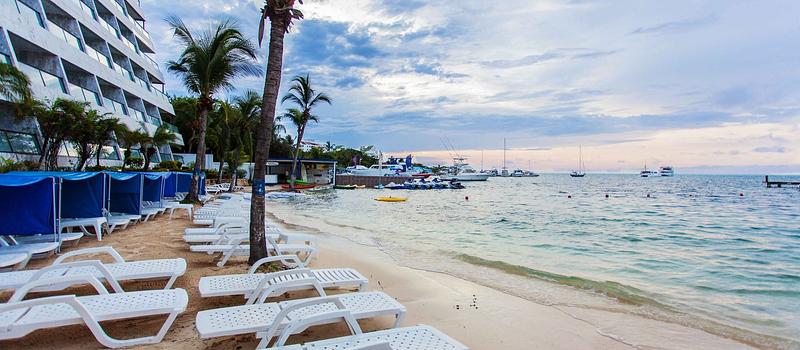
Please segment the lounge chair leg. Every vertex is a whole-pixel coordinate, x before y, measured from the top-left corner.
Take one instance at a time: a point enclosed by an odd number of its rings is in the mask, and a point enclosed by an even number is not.
[[[400,327],[401,324],[404,319],[405,313],[405,311],[402,311],[396,315],[396,320],[393,326],[393,328],[397,328]]]
[[[173,275],[168,281],[164,288],[165,290],[167,289],[171,289],[172,287],[172,286],[179,276],[175,275]]]

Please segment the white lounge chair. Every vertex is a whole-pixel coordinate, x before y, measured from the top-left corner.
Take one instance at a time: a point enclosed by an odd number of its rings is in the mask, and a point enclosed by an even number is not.
[[[299,268],[271,273],[256,273],[257,269],[266,263],[279,262],[289,266],[300,266],[300,259],[292,255],[284,255],[263,258],[259,260],[249,268],[246,274],[238,274],[202,277],[198,285],[201,297],[211,297],[241,295],[248,299],[247,303],[251,304],[256,302],[258,298],[264,298],[277,296],[289,291],[313,288],[313,285],[294,286],[288,290],[280,288],[280,283],[287,281],[302,279],[315,279],[321,287],[328,289],[349,287],[361,291],[368,283],[368,279],[352,268],[310,269]]]
[[[232,256],[249,256],[250,245],[242,243],[248,241],[249,237],[239,235],[231,236],[228,240],[218,244],[194,245],[190,245],[190,251],[206,253],[210,255],[215,254],[221,254],[221,258],[217,265],[219,267],[223,267]],[[266,236],[267,251],[274,255],[294,255],[298,256],[303,255],[306,257],[300,261],[301,267],[305,267],[316,254],[317,248],[304,244],[278,244],[273,238]]]
[[[195,323],[201,338],[208,338],[256,333],[256,337],[262,339],[258,347],[266,347],[272,337],[277,335],[294,320],[332,311],[349,311],[355,320],[386,316],[395,316],[394,328],[399,326],[406,312],[405,307],[390,296],[382,292],[377,291],[342,294],[334,296],[326,296],[321,286],[317,283],[315,287],[322,296],[311,298],[271,303],[263,303],[206,310],[198,312]],[[289,287],[293,284],[316,282],[312,280],[298,280],[286,282],[284,287]],[[333,320],[320,320],[317,324],[333,323]]]
[[[94,218],[62,218],[60,221],[60,232],[63,233],[66,228],[79,228],[83,233],[88,235],[97,236],[98,241],[102,241],[102,229],[104,224],[107,224],[107,220],[106,217],[96,217]],[[86,226],[90,226],[94,228],[94,233],[90,232],[86,229]]]
[[[30,259],[32,254],[26,252],[24,253],[10,253],[8,254],[0,253],[0,270],[11,268],[18,269],[24,268]]]
[[[37,235],[14,236],[14,238],[18,243],[22,244],[43,243],[56,242],[56,236],[51,234]],[[59,234],[58,239],[60,244],[59,249],[67,243],[73,246],[77,245],[84,236],[84,232],[63,232]]]
[[[61,243],[57,242],[49,242],[35,243],[21,244],[12,237],[8,236],[0,236],[0,254],[19,253],[30,254],[34,257],[43,257],[53,255],[58,249]]]
[[[171,220],[176,209],[182,209],[187,211],[188,218],[191,220],[193,216],[194,205],[190,203],[182,203],[175,201],[165,201],[164,206],[169,212],[169,219]]]
[[[174,259],[162,259],[135,261],[126,262],[118,252],[109,246],[72,251],[59,256],[50,266],[37,270],[23,270],[0,273],[0,289],[17,289],[28,283],[42,279],[78,275],[89,275],[99,279],[105,280],[110,283],[139,280],[168,279],[164,289],[170,289],[177,278],[184,274],[187,266],[185,260],[180,258]],[[81,260],[69,262],[64,262],[67,259],[89,254],[107,254],[113,258],[114,263],[103,263],[98,260]],[[44,291],[62,290],[70,285],[40,285],[39,290]]]
[[[430,326],[422,325],[363,333],[357,321],[348,311],[335,311],[316,315],[308,318],[293,320],[279,335],[273,347],[267,349],[272,350],[468,350],[468,347],[455,340],[438,330]],[[336,322],[341,319],[345,321],[352,335],[306,343],[302,345],[295,345],[283,346],[290,335],[301,332],[309,327],[324,321]],[[261,347],[257,350],[266,350],[267,348]]]
[[[15,292],[8,302],[0,305],[0,340],[21,338],[37,330],[80,324],[85,324],[102,345],[112,348],[144,344],[154,344],[160,342],[178,315],[185,311],[188,301],[188,296],[185,290],[179,289],[124,292],[109,293],[100,281],[93,276],[83,275],[75,275],[35,281],[27,284]],[[116,339],[111,337],[104,331],[99,322],[163,315],[168,315],[166,320],[156,335],[129,339]],[[29,291],[37,289],[42,286],[54,284],[91,284],[100,295],[86,296],[65,295],[23,300]]]

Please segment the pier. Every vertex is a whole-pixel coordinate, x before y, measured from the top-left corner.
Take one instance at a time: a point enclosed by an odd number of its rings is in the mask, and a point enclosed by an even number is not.
[[[368,187],[373,187],[376,185],[381,184],[385,185],[393,181],[396,184],[400,184],[413,179],[412,177],[396,176],[368,176],[346,175],[341,174],[336,176],[336,185],[364,185]]]
[[[784,186],[800,186],[800,181],[770,181],[769,176],[765,176],[765,178],[764,182],[768,188],[776,187],[780,188]]]

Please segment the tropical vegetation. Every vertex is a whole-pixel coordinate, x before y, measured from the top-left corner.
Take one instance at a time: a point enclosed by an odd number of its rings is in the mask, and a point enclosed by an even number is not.
[[[307,124],[312,121],[317,123],[319,120],[318,116],[312,114],[312,108],[324,102],[330,104],[332,103],[330,98],[325,92],[318,92],[312,87],[309,76],[297,76],[293,78],[292,83],[288,91],[283,97],[281,103],[289,102],[298,108],[289,108],[284,116],[292,121],[297,128],[297,143],[293,157],[290,179],[290,186],[294,189],[297,173],[297,169],[298,157],[305,132]]]
[[[187,201],[196,201],[199,177],[205,166],[207,119],[214,106],[214,95],[222,91],[231,90],[236,79],[245,76],[261,75],[261,68],[254,63],[257,57],[256,49],[253,43],[243,35],[236,22],[230,19],[220,21],[215,25],[199,33],[193,33],[180,18],[173,16],[167,20],[173,31],[174,36],[182,45],[183,49],[177,60],[168,62],[168,70],[180,77],[186,89],[197,95],[196,114],[197,124],[196,133],[196,160],[189,193],[186,198]]]

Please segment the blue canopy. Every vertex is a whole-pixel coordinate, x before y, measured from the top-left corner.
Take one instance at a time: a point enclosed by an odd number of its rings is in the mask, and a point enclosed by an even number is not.
[[[191,186],[192,174],[190,173],[176,172],[178,173],[174,173],[177,177],[177,190],[175,191],[179,192],[188,193]]]
[[[142,197],[144,201],[158,202],[162,202],[162,197],[164,181],[164,177],[159,173],[151,173],[147,174],[142,174],[144,177],[143,195]]]
[[[143,187],[143,176],[139,174],[108,172],[110,179],[109,193],[110,201],[109,207],[111,212],[118,212],[139,215],[141,214],[141,206]]]
[[[59,192],[60,198],[61,218],[91,218],[104,216],[103,211],[106,207],[107,198],[106,193],[106,174],[98,172],[40,172],[11,172],[9,175],[40,178],[50,176],[62,179]]]
[[[166,197],[175,197],[177,191],[178,181],[178,173],[172,172],[168,172],[170,173],[165,173],[164,181],[164,185],[163,196]]]
[[[58,212],[57,187],[59,180],[50,176],[28,176],[0,175],[0,226],[0,234],[11,235],[58,234]]]

